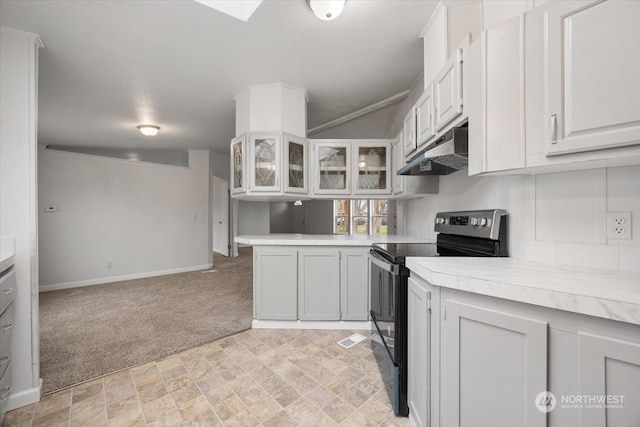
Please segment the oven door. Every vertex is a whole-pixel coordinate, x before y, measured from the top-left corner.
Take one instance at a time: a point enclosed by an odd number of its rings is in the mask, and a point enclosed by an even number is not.
[[[370,298],[370,313],[373,324],[372,333],[379,335],[391,358],[395,366],[398,363],[395,343],[396,333],[395,329],[397,288],[400,277],[400,266],[390,262],[372,249],[369,256]]]

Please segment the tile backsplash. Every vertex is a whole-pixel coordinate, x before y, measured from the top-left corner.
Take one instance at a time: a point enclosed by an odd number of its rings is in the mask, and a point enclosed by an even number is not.
[[[579,266],[608,270],[640,272],[640,179],[640,166],[632,166],[527,176],[468,177],[463,172],[441,177],[439,194],[401,202],[399,210],[399,232],[435,239],[433,220],[437,212],[451,210],[484,209],[503,208],[509,212],[509,236],[510,256],[532,262],[556,265]],[[631,212],[632,222],[632,239],[607,239],[607,212]]]

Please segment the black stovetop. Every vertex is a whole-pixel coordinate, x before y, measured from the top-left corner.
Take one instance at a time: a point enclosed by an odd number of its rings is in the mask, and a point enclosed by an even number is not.
[[[438,256],[436,245],[435,243],[410,243],[392,244],[374,243],[373,248],[390,261],[396,264],[400,264],[404,265],[406,257],[429,257]]]

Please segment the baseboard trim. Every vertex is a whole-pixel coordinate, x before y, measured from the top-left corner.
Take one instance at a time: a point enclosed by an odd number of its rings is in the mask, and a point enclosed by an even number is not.
[[[111,283],[121,281],[160,276],[171,274],[194,271],[202,270],[211,268],[214,264],[210,263],[210,264],[172,269],[126,275],[101,278],[80,281],[46,285],[41,285],[38,292],[45,292],[72,288]]]
[[[294,321],[262,320],[254,319],[252,322],[252,329],[313,329],[336,330],[371,330],[371,321],[304,321],[300,320]]]
[[[11,410],[19,408],[40,401],[41,395],[42,385],[43,383],[40,377],[38,387],[24,390],[19,392],[13,393],[9,396],[7,403],[7,410]]]

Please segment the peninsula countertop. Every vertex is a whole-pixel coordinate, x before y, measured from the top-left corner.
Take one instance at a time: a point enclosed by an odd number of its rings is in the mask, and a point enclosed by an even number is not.
[[[243,244],[260,246],[261,245],[268,245],[277,246],[281,245],[292,246],[369,246],[373,243],[432,243],[432,240],[419,237],[402,235],[345,235],[323,234],[276,234],[256,235],[241,235],[235,237],[235,242]]]
[[[466,258],[462,261],[456,257],[434,257],[430,258],[408,257],[406,266],[414,273],[434,285],[557,309],[640,325],[640,273],[622,272],[552,266],[521,261],[510,258]]]

